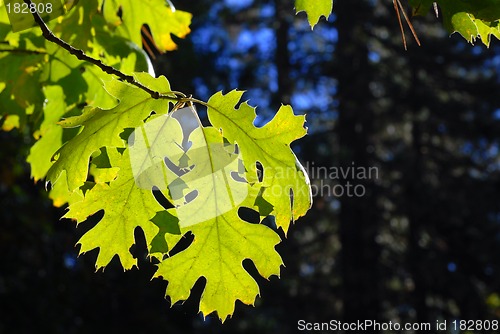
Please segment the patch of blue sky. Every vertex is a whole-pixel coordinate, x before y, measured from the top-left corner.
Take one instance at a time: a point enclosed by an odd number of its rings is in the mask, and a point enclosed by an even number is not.
[[[274,63],[266,63],[261,66],[258,66],[255,73],[259,82],[260,82],[269,89],[269,91],[274,93],[278,91],[278,77],[277,68]]]
[[[227,8],[234,12],[239,11],[248,7],[252,5],[253,4],[253,0],[224,0],[224,4],[225,4]]]
[[[311,96],[308,91],[296,91],[291,97],[291,103],[294,109],[298,111],[301,110],[303,111],[309,109],[311,104],[312,99]]]
[[[206,101],[209,99],[210,95],[209,89],[204,80],[200,77],[197,77],[193,79],[193,84],[195,89],[195,93],[196,97],[200,98],[201,100]]]
[[[322,95],[328,98],[328,103],[331,103],[333,98],[337,93],[337,89],[338,83],[336,79],[331,77],[325,76],[323,76],[319,78],[317,86],[319,96],[320,95]]]
[[[381,58],[379,53],[372,51],[370,51],[368,55],[369,60],[373,63],[377,63],[379,62]]]
[[[209,18],[214,19],[219,19],[219,13],[223,8],[224,10],[225,5],[224,3],[216,1],[217,2],[213,2],[209,8],[208,14]],[[195,19],[196,21],[196,18]]]
[[[275,35],[273,29],[264,26],[256,29],[243,28],[239,34],[233,47],[233,51],[236,52],[244,53],[248,52],[252,49],[256,49],[258,51],[256,55],[259,59],[268,59],[274,54],[275,46]]]
[[[256,39],[254,35],[254,32],[249,29],[245,28],[243,28],[240,32],[237,38],[235,43],[234,48],[240,52],[247,52],[253,47],[256,45]]]
[[[337,91],[337,83],[335,79],[326,76],[322,76],[314,83],[307,81],[298,81],[291,99],[291,104],[297,114],[307,114],[311,116],[308,119],[310,131],[312,133],[325,130],[331,127],[338,116],[337,112],[335,110],[338,105],[335,99],[335,95]]]
[[[275,16],[276,11],[274,6],[270,4],[265,4],[261,6],[260,10],[260,14],[262,18],[274,18]]]
[[[463,144],[461,148],[461,152],[466,155],[470,156],[473,161],[479,164],[486,162],[487,164],[489,161],[488,167],[486,172],[497,172],[500,168],[497,159],[499,152],[499,142],[492,142],[484,138],[476,142],[467,142]]]
[[[274,30],[268,27],[262,27],[256,31],[255,38],[258,42],[257,46],[263,58],[270,58],[274,54],[276,46],[276,38]]]
[[[258,110],[257,110],[259,114],[265,113],[266,109],[270,107],[271,94],[268,90],[260,88],[253,88],[245,92],[244,98],[245,100],[249,100],[249,104],[254,106],[258,105]]]
[[[500,109],[496,109],[493,114],[494,119],[496,120],[500,120]]]
[[[462,149],[461,150],[464,154],[469,155],[473,152],[474,148],[474,146],[471,142],[467,142],[462,145]]]
[[[474,45],[472,48],[472,53],[475,55],[479,55],[483,53],[484,52],[483,47],[482,45],[478,43],[479,44]]]
[[[336,28],[330,25],[318,25],[314,30],[314,34],[316,34],[320,36],[325,42],[336,43],[338,40],[338,32]]]
[[[242,61],[236,58],[230,58],[228,64],[228,69],[229,69],[228,73],[229,83],[231,87],[237,87],[239,84],[239,80],[241,72],[242,65]]]
[[[221,55],[220,57],[216,58],[215,63],[215,68],[217,71],[224,72],[227,76],[228,82],[231,87],[237,87],[240,75],[241,74],[242,62],[241,60],[230,55]]]
[[[228,67],[228,64],[232,57],[224,56],[220,56],[216,58],[214,63],[215,69],[219,71],[224,70]]]
[[[258,118],[255,122],[257,126],[264,124],[272,118],[276,112],[275,107],[271,108],[274,93],[278,92],[278,72],[275,62],[276,36],[272,20],[276,11],[274,5],[268,3],[260,5],[259,10],[262,18],[270,18],[254,25],[242,22],[237,35],[232,38],[221,20],[220,10],[228,7],[244,10],[255,2],[249,1],[224,0],[221,7],[219,2],[214,3],[215,8],[211,8],[208,21],[196,23],[191,36],[195,49],[199,57],[207,55],[213,60],[212,64],[222,78],[205,78],[201,75],[194,82],[197,96],[205,100],[216,91],[221,90],[226,92],[237,87],[248,90],[243,99],[249,99],[252,105],[258,105]],[[289,32],[290,69],[289,78],[294,84],[291,99],[291,103],[297,114],[315,114],[309,118],[310,124],[320,124],[326,119],[335,119],[338,103],[335,99],[337,83],[334,79],[326,77],[323,72],[323,64],[332,61],[338,36],[337,30],[330,24],[322,20],[312,32],[306,19],[295,18]],[[240,81],[244,75],[247,87],[242,87]],[[330,22],[335,21],[333,14],[329,19]]]
[[[500,72],[500,48],[496,47],[495,50],[497,55],[496,55],[485,61],[485,65],[489,67],[494,69],[496,72]]]
[[[203,53],[215,53],[223,51],[229,41],[229,37],[225,29],[218,25],[208,25],[206,26],[202,26],[194,30],[191,35],[191,39],[196,51]]]
[[[310,72],[311,67],[314,66],[320,68],[322,63],[331,61],[333,58],[335,47],[335,42],[324,39],[322,35],[300,34],[292,34],[288,46],[290,54],[290,63],[300,69],[301,73]]]

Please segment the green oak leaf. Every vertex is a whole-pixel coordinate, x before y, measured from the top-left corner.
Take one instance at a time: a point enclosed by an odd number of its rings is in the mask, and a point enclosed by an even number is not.
[[[76,48],[89,52],[93,48],[97,46],[93,44],[94,35],[96,29],[101,29],[100,26],[104,24],[104,20],[100,25],[93,22],[93,18],[99,15],[99,0],[85,0],[77,3],[64,17],[64,19],[57,22],[51,22],[51,26],[54,33],[60,36],[62,39]],[[100,52],[105,49],[105,46],[98,46],[93,54],[96,55]]]
[[[98,154],[94,154],[91,158],[91,162],[89,172],[92,176],[95,183],[107,183],[115,180],[120,169],[119,167],[113,166],[109,158],[108,149],[103,147]],[[111,153],[113,150],[111,147]]]
[[[106,64],[114,67],[127,74],[133,71],[147,71],[147,56],[141,47],[142,43],[137,44],[118,34],[108,24],[101,12],[102,0],[89,0],[71,4],[73,7],[63,19],[56,22],[51,22],[52,31],[62,39],[77,48],[83,50],[86,54],[102,60]],[[67,51],[55,46],[61,52],[73,57],[67,53]]]
[[[491,36],[493,36],[500,40],[500,21],[490,22],[480,20],[476,20],[476,24],[479,36],[480,36],[482,42],[488,47],[489,47],[491,40]]]
[[[4,70],[0,75],[0,113],[3,117],[4,124],[8,122],[6,119],[16,117],[20,127],[25,123],[27,114],[33,114],[32,118],[39,121],[43,116],[42,107],[44,103],[42,88],[46,85],[62,85],[64,92],[66,105],[70,108],[75,105],[85,103],[98,105],[102,108],[112,107],[116,102],[102,88],[102,80],[109,80],[109,76],[93,65],[81,61],[58,46],[44,39],[39,28],[13,34],[9,25],[7,31],[2,33],[3,43],[0,50],[15,50],[11,53],[7,52],[0,52],[0,64]],[[102,16],[98,11],[99,2],[91,0],[80,4],[62,20],[54,20],[49,23],[54,32],[78,47],[82,47],[86,53],[100,58],[103,62],[116,67],[125,73],[148,70],[145,53],[133,43],[110,33]],[[0,11],[0,22],[9,22],[3,7]],[[36,139],[38,130],[36,122],[34,130]],[[80,30],[87,29],[88,33]]]
[[[8,10],[9,20],[12,26],[12,31],[17,32],[29,29],[38,25],[35,21],[33,15],[31,15],[30,10],[15,10],[15,4],[22,4],[22,1],[10,0],[4,0],[1,4],[5,3],[8,6],[12,6],[14,10]],[[64,8],[62,2],[59,0],[33,0],[32,3],[34,5],[43,21],[48,22],[57,18],[64,14]],[[42,8],[37,6],[39,5],[44,7]]]
[[[159,264],[155,277],[161,277],[168,281],[166,295],[170,297],[172,304],[188,298],[195,283],[203,276],[207,281],[200,301],[200,310],[205,316],[215,311],[222,321],[233,314],[236,300],[253,305],[260,291],[257,283],[243,267],[243,261],[248,258],[254,263],[260,275],[266,278],[280,273],[280,267],[283,263],[275,248],[280,241],[280,237],[268,227],[260,224],[251,224],[242,220],[238,214],[238,209],[243,206],[250,207],[254,206],[254,199],[249,190],[250,184],[243,178],[233,176],[239,169],[239,155],[235,153],[235,146],[227,144],[218,129],[211,127],[204,127],[200,124],[190,132],[187,142],[191,144],[186,151],[188,171],[179,177],[182,181],[178,191],[185,195],[197,190],[193,199],[183,202],[187,196],[177,199],[172,195],[172,203],[175,205],[181,234],[191,231],[194,235],[194,240],[187,249],[164,260]],[[182,164],[179,154],[167,156],[175,165]],[[174,179],[170,179],[167,172],[170,194],[175,193]],[[179,117],[184,130],[190,127],[185,118]]]
[[[162,260],[164,255],[169,253],[172,249],[183,237],[180,230],[178,218],[175,215],[175,210],[169,208],[168,210],[157,212],[155,216],[150,221],[157,226],[159,230],[158,234],[151,240],[149,253],[153,257]]]
[[[280,241],[279,236],[269,228],[260,224],[252,224],[242,221],[236,208],[204,223],[190,226],[188,230],[194,234],[194,241],[187,249],[164,260],[159,265],[154,277],[161,277],[169,282],[165,294],[170,297],[172,304],[188,298],[191,290],[197,280],[203,277],[207,280],[200,302],[200,310],[205,316],[216,310],[219,317],[223,322],[228,316],[233,314],[236,300],[252,305],[259,294],[259,287],[250,274],[244,269],[242,262],[246,259],[250,259],[255,265],[260,275],[267,278],[273,275],[279,276],[282,260],[274,248]]]
[[[221,215],[240,205],[247,197],[249,193],[249,185],[243,177],[244,172],[239,154],[235,153],[236,147],[225,142],[219,131],[212,127],[203,127],[194,109],[188,107],[174,111],[167,116],[163,115],[150,120],[143,126],[136,129],[129,140],[131,163],[138,186],[144,189],[150,189],[154,187],[162,191],[168,191],[167,196],[175,207],[180,227],[182,228],[204,222]]]
[[[136,130],[129,141],[131,154],[131,163],[138,187],[146,189],[156,187],[161,190],[168,190],[169,199],[175,207],[180,235],[191,231],[194,235],[194,241],[187,249],[162,261],[154,277],[162,277],[169,282],[166,293],[173,303],[187,299],[194,284],[203,276],[206,280],[206,285],[200,301],[200,311],[206,315],[216,311],[222,321],[233,314],[236,300],[252,305],[260,289],[250,274],[243,268],[242,263],[246,258],[252,260],[261,275],[266,278],[279,274],[282,261],[274,247],[281,241],[276,233],[264,225],[247,223],[240,218],[237,211],[243,206],[251,208],[255,205],[255,191],[251,191],[252,184],[244,177],[252,175],[245,172],[241,155],[236,147],[227,142],[218,128],[202,126],[193,108],[183,108],[168,115],[155,117]],[[165,253],[160,244],[159,254]],[[261,184],[257,183],[255,187],[260,190]]]
[[[253,123],[256,117],[255,109],[243,101],[237,110],[236,107],[244,92],[238,91],[232,91],[226,95],[218,93],[211,97],[208,102],[208,116],[211,123],[216,129],[222,129],[222,134],[229,142],[237,144],[241,152],[245,167],[250,173],[249,178],[257,178],[257,161],[262,164],[264,172],[261,186],[265,189],[261,197],[275,207],[272,213],[276,218],[276,225],[287,232],[291,221],[295,220],[304,215],[311,206],[312,198],[308,175],[297,159],[290,147],[291,142],[304,136],[307,131],[304,125],[306,116],[295,116],[290,106],[282,106],[270,122],[259,128],[255,127]],[[293,199],[289,194],[293,192]]]
[[[65,171],[63,171],[60,182],[53,185],[49,193],[49,197],[52,201],[53,205],[56,207],[61,207],[66,204],[70,205],[74,203],[82,201],[84,199],[83,190],[81,189],[85,189],[85,186],[76,190],[72,192],[68,191],[68,186],[66,182]]]
[[[171,34],[181,38],[185,37],[190,32],[191,14],[183,11],[173,9],[169,7],[164,0],[106,0],[104,3],[104,16],[107,22],[113,25],[117,26],[117,31],[120,35],[129,39],[137,45],[142,45],[141,29],[143,25],[147,25],[151,31],[152,36],[159,51],[163,52],[175,49],[176,45],[172,39]],[[121,17],[117,14],[120,9]]]
[[[295,8],[297,13],[303,11],[307,13],[309,23],[312,30],[318,22],[322,15],[327,19],[332,12],[333,8],[333,0],[295,0]]]
[[[44,62],[45,55],[41,54],[33,54],[25,53],[20,55],[13,53],[2,52],[0,55],[0,66],[2,70],[0,77],[0,117],[15,115],[19,118],[21,127],[26,121],[26,116],[33,113],[40,113],[42,108],[44,98],[39,80],[41,64]]]
[[[62,87],[58,85],[46,86],[43,90],[47,103],[45,103],[43,108],[44,118],[39,130],[37,136],[41,136],[30,149],[30,153],[27,160],[31,167],[31,176],[37,181],[44,177],[52,164],[51,159],[54,154],[63,145],[63,128],[56,124],[66,112],[65,98]]]
[[[64,0],[63,3],[65,7],[66,11],[70,11],[72,8],[78,4],[79,0]]]
[[[76,102],[86,106],[98,106],[103,109],[112,109],[116,104],[116,98],[111,95],[104,89],[103,83],[111,78],[94,66],[83,65],[83,71],[81,78],[84,82],[85,90],[75,92],[79,94],[78,98],[71,101],[78,101]],[[66,92],[66,94],[70,94],[72,92]],[[67,85],[63,85],[63,87],[68,87]]]
[[[81,222],[102,210],[103,218],[79,240],[81,254],[99,248],[96,268],[104,268],[116,256],[125,270],[132,268],[137,262],[130,250],[135,243],[134,231],[138,228],[144,232],[149,254],[160,262],[156,276],[168,280],[167,294],[173,302],[186,299],[197,280],[204,276],[206,284],[199,308],[205,315],[216,311],[222,321],[233,314],[236,300],[253,305],[260,290],[255,280],[243,267],[243,260],[251,260],[262,277],[279,276],[282,260],[274,247],[282,240],[272,229],[261,224],[251,224],[240,218],[239,209],[245,207],[258,210],[262,219],[269,214],[276,216],[276,224],[287,232],[290,222],[305,214],[311,202],[307,175],[290,148],[291,142],[305,135],[304,116],[294,116],[291,107],[283,106],[272,121],[261,128],[254,127],[255,110],[244,103],[236,110],[242,93],[216,94],[210,100],[209,117],[215,127],[203,127],[194,110],[187,108],[168,113],[172,100],[156,100],[135,86],[116,80],[106,82],[104,91],[101,83],[107,76],[49,44],[29,44],[23,34],[9,36],[9,46],[41,51],[36,62],[20,68],[24,72],[37,75],[34,87],[39,87],[45,102],[37,115],[39,128],[33,132],[38,140],[30,154],[33,177],[38,180],[46,175],[52,186],[50,196],[56,206],[70,204],[65,217]],[[76,3],[66,24],[92,22],[94,28],[88,31],[82,26],[73,31],[66,30],[64,20],[51,23],[55,30],[93,55],[100,50],[99,55],[103,60],[127,73],[142,66],[143,53],[132,51],[132,43],[126,45],[125,39],[130,37],[140,46],[140,28],[147,23],[160,50],[164,51],[175,47],[169,34],[181,36],[189,31],[190,14],[171,10],[156,0],[138,2],[105,0]],[[155,79],[144,73],[135,75],[136,80],[154,90],[167,95],[170,91],[169,82],[163,77]],[[194,242],[183,251],[168,257],[172,249],[189,231],[194,235]],[[158,190],[175,206],[166,211],[155,197]],[[155,24],[150,20],[165,10],[170,12]],[[107,23],[116,23],[116,28],[106,24],[98,9],[103,4]],[[148,14],[146,21],[130,17],[140,12]],[[257,163],[261,163],[264,171],[263,179],[259,180]],[[82,104],[90,104],[81,114],[74,116]],[[127,144],[125,138],[133,129],[134,134]],[[70,82],[76,82],[70,90],[63,88]],[[119,7],[122,12],[121,18],[115,15]],[[7,87],[0,86],[0,94]]]
[[[84,221],[89,216],[104,209],[104,215],[97,225],[83,235],[78,242],[81,246],[80,253],[84,253],[99,247],[99,252],[96,263],[96,269],[104,267],[117,255],[124,269],[130,269],[138,263],[130,252],[130,247],[135,244],[134,231],[137,227],[142,229],[146,238],[148,246],[159,232],[158,226],[150,221],[157,213],[165,209],[155,200],[151,190],[143,189],[136,186],[135,179],[130,166],[129,153],[127,149],[121,154],[115,150],[109,149],[107,153],[112,166],[119,168],[116,180],[112,182],[95,184],[91,189],[87,191],[83,200],[70,205],[69,210],[64,217],[74,219],[78,222]]]
[[[106,92],[102,84],[107,75],[93,66],[84,63],[66,52],[61,52],[61,48],[52,48],[50,44],[48,49],[50,57],[43,67],[41,79],[49,85],[42,87],[46,101],[43,105],[43,112],[39,129],[34,132],[34,136],[37,140],[30,150],[30,154],[27,160],[31,164],[32,177],[37,181],[45,177],[52,164],[52,157],[63,144],[77,134],[78,129],[64,129],[57,123],[64,116],[77,113],[79,109],[78,104],[96,104],[104,108],[112,108],[116,103],[116,99]]]
[[[463,12],[459,12],[449,16],[445,16],[445,24],[450,27],[449,30],[453,30],[453,32],[457,32],[461,34],[468,42],[473,43],[479,34],[476,23],[474,17],[469,13]]]
[[[168,112],[170,100],[162,99],[154,99],[147,93],[130,84],[121,82],[117,80],[113,80],[105,84],[106,90],[120,101],[114,108],[106,110],[97,107],[87,108],[82,115],[68,118],[59,123],[64,127],[83,127],[80,133],[70,140],[58,150],[55,156],[56,161],[48,171],[47,177],[52,183],[56,183],[62,171],[66,171],[67,183],[70,191],[82,186],[87,178],[88,173],[90,156],[102,147],[125,147],[125,142],[119,135],[127,128],[134,128],[141,125],[146,118],[154,111],[159,114]],[[162,93],[170,93],[170,86],[165,77],[153,78],[146,73],[135,73],[136,79],[152,89]]]
[[[186,153],[188,167],[186,173],[174,180],[182,181],[178,187],[168,186],[171,193],[178,189],[185,195],[180,198],[172,197],[179,220],[179,225],[184,228],[203,222],[222,215],[240,206],[248,196],[250,191],[248,183],[242,177],[242,170],[240,170],[240,155],[236,153],[234,145],[226,145],[219,131],[212,127],[202,128],[200,122],[200,127],[195,128],[188,139],[193,144]],[[187,194],[194,194],[190,198]],[[182,158],[178,161],[182,163]]]

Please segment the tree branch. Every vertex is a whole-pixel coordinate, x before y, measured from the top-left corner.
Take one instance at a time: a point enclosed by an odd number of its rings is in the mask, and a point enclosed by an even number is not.
[[[111,66],[105,64],[100,60],[89,56],[82,50],[75,48],[63,40],[54,35],[45,23],[39,14],[36,10],[32,14],[35,21],[41,29],[45,39],[58,45],[79,59],[94,64],[106,73],[117,76],[118,78],[131,84],[150,94],[153,99],[168,99],[178,101],[182,100],[184,97],[171,96],[160,93],[151,89],[137,81],[133,76],[127,75]],[[22,0],[29,6],[32,4],[32,0]]]

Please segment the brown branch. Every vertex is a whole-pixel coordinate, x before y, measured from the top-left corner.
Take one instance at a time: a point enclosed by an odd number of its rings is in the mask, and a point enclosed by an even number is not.
[[[407,46],[405,34],[401,18],[400,9],[402,14],[412,33],[419,47],[421,44],[418,38],[418,36],[411,22],[408,17],[404,8],[400,1],[401,0],[393,0],[394,9],[395,9],[398,20],[399,25],[405,50],[407,50]]]
[[[397,0],[398,3],[402,13],[416,41],[419,47],[421,44],[418,38],[416,31],[415,31],[413,26],[407,15],[405,10],[403,6],[399,0]]]
[[[151,89],[137,81],[133,76],[127,75],[111,66],[105,64],[100,60],[86,55],[83,50],[75,48],[63,40],[54,35],[45,23],[39,14],[36,10],[32,14],[35,21],[41,29],[45,39],[58,45],[79,59],[94,64],[106,73],[117,76],[118,78],[131,84],[150,94],[153,99],[167,99],[179,101],[181,97],[165,95]],[[32,0],[22,0],[29,6],[32,4]]]
[[[407,50],[407,45],[406,41],[405,34],[402,23],[401,18],[399,11],[399,6],[398,8],[397,0],[393,0],[394,9],[395,9],[398,20],[399,25],[401,32],[402,39],[404,46],[405,50]]]

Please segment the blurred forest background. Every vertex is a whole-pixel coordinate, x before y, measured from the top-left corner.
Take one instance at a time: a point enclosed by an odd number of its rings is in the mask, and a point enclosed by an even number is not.
[[[500,77],[500,52],[498,40],[488,49],[481,45],[471,46],[458,36],[448,36],[435,16],[412,20],[423,46],[419,48],[408,33],[409,51],[403,49],[397,20],[391,1],[336,0],[333,15],[311,31],[304,13],[294,16],[292,0],[202,0],[175,2],[176,7],[194,14],[192,32],[186,40],[178,40],[179,49],[153,60],[157,75],[165,74],[175,89],[205,100],[218,90],[244,89],[251,105],[258,105],[258,124],[269,120],[282,102],[292,105],[296,113],[307,113],[309,136],[293,144],[301,162],[310,167],[377,167],[379,177],[362,180],[311,178],[317,190],[333,184],[362,184],[366,192],[362,197],[335,196],[318,190],[310,213],[295,224],[279,248],[286,265],[280,279],[260,280],[261,294],[255,308],[238,304],[233,318],[222,325],[212,314],[204,320],[196,311],[202,284],[197,284],[191,298],[182,305],[171,306],[163,297],[166,282],[150,279],[155,267],[141,258],[141,269],[124,273],[116,260],[102,272],[94,273],[96,250],[78,258],[74,244],[91,225],[84,223],[76,230],[71,221],[59,220],[65,210],[53,208],[42,184],[33,185],[26,162],[31,136],[17,131],[1,132],[0,169],[0,333],[297,333],[297,321],[324,322],[334,319],[348,321],[369,319],[400,322],[430,322],[458,319],[491,319],[500,317]]]

